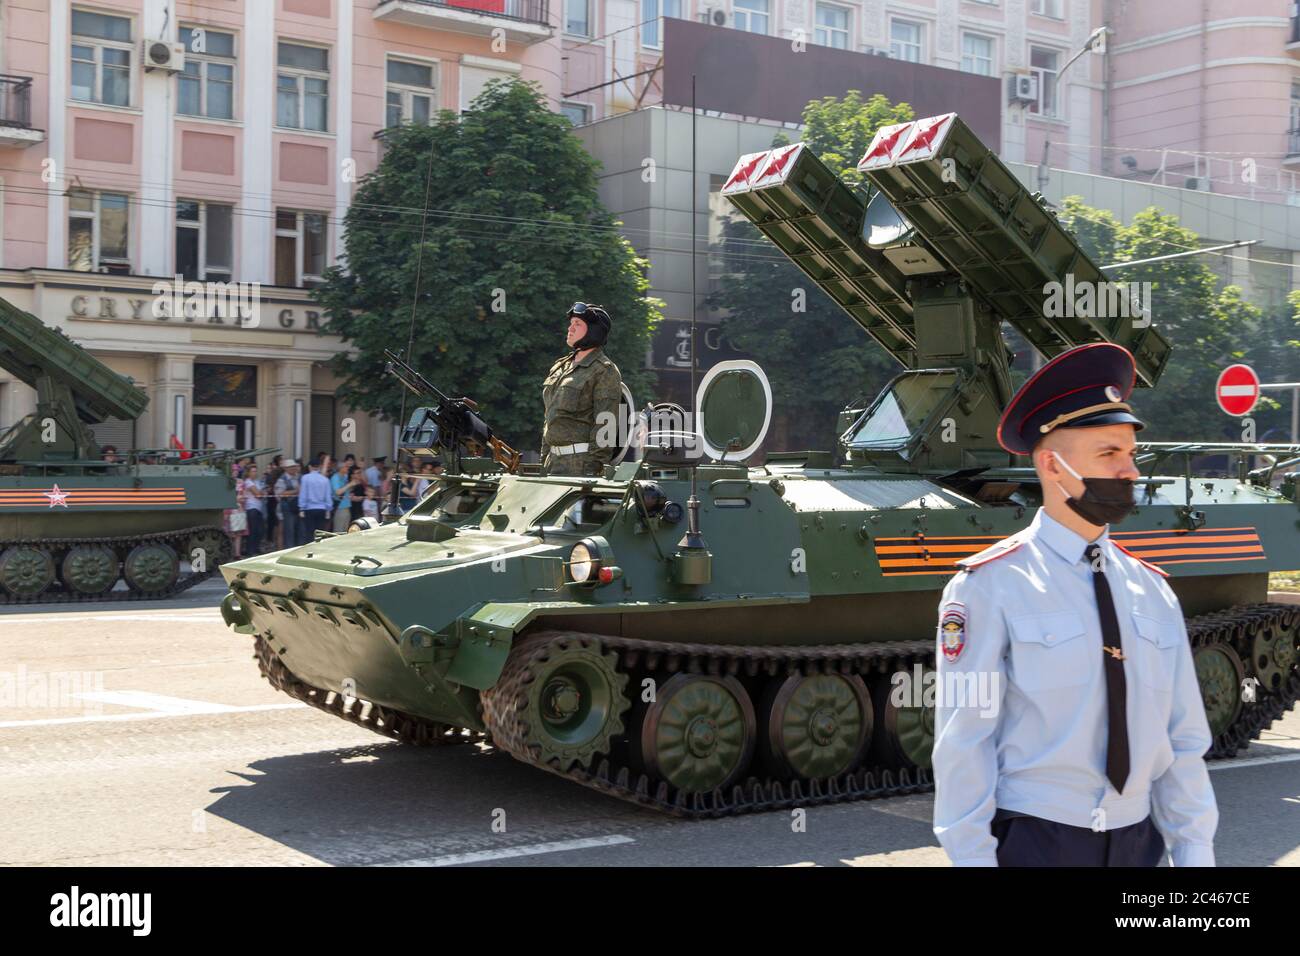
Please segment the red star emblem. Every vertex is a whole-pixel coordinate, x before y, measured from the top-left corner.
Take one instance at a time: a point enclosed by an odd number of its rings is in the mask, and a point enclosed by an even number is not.
[[[904,154],[923,149],[932,149],[935,140],[944,129],[950,117],[945,115],[941,117],[935,117],[918,125],[916,133],[903,152]]]
[[[56,482],[50,492],[43,493],[49,500],[49,507],[52,508],[57,506],[67,508],[68,506],[66,501],[68,493],[61,490]]]
[[[912,123],[896,126],[891,132],[881,131],[877,134],[877,138],[870,147],[859,164],[859,168],[874,160],[878,160],[882,158],[888,158],[903,135],[912,128]]]

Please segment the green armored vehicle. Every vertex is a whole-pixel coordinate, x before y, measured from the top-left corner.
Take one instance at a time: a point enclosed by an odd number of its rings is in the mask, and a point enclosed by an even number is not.
[[[289,695],[392,738],[416,744],[486,739],[518,759],[618,797],[679,814],[703,816],[914,792],[931,786],[932,698],[893,693],[907,684],[932,687],[938,596],[959,560],[1028,525],[1042,499],[1034,471],[996,443],[996,423],[1013,390],[1001,324],[1010,322],[1045,359],[1086,342],[1116,342],[1134,352],[1142,385],[1155,385],[1169,357],[1169,344],[1144,316],[1045,318],[1045,283],[1105,278],[1053,216],[952,113],[882,130],[861,164],[874,195],[867,204],[800,143],[741,158],[724,191],[736,206],[903,367],[872,404],[843,413],[843,465],[828,452],[771,453],[764,468],[745,465],[764,438],[771,411],[767,380],[752,362],[722,362],[700,382],[693,426],[652,424],[642,459],[609,468],[601,478],[522,477],[472,457],[396,523],[226,565],[224,618],[252,638],[263,675]],[[1207,451],[1296,453],[1292,446],[1146,445],[1138,506],[1114,540],[1168,571],[1185,611],[1217,757],[1232,755],[1293,705],[1300,690],[1297,656],[1300,608],[1266,603],[1268,571],[1300,567],[1294,475],[1273,490],[1273,469],[1192,481],[1189,456]],[[402,442],[416,452],[426,412],[419,410]]]
[[[124,453],[121,461],[105,462],[88,426],[112,417],[134,421],[147,407],[149,398],[128,379],[112,371],[58,331],[46,327],[35,317],[0,299],[0,366],[37,391],[37,410],[0,432],[0,604],[60,601],[159,598],[175,594],[212,575],[230,548],[223,526],[223,510],[236,504],[229,462],[235,453],[197,454],[182,460],[174,450],[141,450]]]

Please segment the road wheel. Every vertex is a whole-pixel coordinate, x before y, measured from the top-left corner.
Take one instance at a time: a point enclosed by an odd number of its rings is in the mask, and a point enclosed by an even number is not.
[[[194,565],[197,556],[195,552],[201,552],[206,573],[212,571],[218,566],[229,559],[232,550],[229,537],[218,530],[210,529],[193,533],[187,541],[184,559]]]
[[[0,556],[0,586],[12,595],[19,597],[32,597],[46,590],[55,580],[55,568],[52,556],[46,549],[27,545],[18,545],[7,548]]]
[[[726,788],[740,779],[749,765],[756,743],[756,721],[752,703],[746,690],[734,677],[678,673],[659,688],[643,719],[640,737],[640,753],[648,773],[661,777],[674,787],[687,792],[707,792],[717,788]]]
[[[922,672],[920,687],[915,687],[915,669],[902,672],[908,678],[900,682],[887,675],[882,675],[873,682],[870,696],[875,708],[875,732],[872,747],[872,760],[891,768],[930,768],[934,734],[933,691],[926,707],[925,689],[933,686],[933,668],[927,667]]]
[[[165,591],[176,582],[179,572],[179,562],[175,550],[168,545],[159,543],[147,543],[138,545],[130,551],[124,563],[124,576],[133,590],[148,594]]]
[[[1194,665],[1212,736],[1216,738],[1227,730],[1237,718],[1242,708],[1242,685],[1244,677],[1244,666],[1236,652],[1227,643],[1215,642],[1198,648],[1194,652]]]
[[[119,562],[116,552],[110,547],[100,544],[85,544],[72,547],[63,559],[61,567],[63,583],[69,590],[82,595],[97,595],[111,590],[119,577]]]
[[[796,675],[771,684],[765,696],[763,750],[773,771],[780,776],[824,779],[838,776],[856,765],[870,740],[874,717],[870,698],[861,678],[855,675],[826,674]]]

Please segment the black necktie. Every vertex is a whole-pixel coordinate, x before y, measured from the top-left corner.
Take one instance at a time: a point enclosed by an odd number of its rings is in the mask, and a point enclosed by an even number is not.
[[[1121,636],[1111,590],[1103,569],[1103,557],[1100,545],[1095,543],[1086,546],[1085,556],[1092,568],[1094,589],[1102,629],[1104,662],[1107,690],[1108,734],[1106,764],[1107,776],[1117,792],[1121,793],[1129,775],[1130,757],[1126,710],[1126,683],[1121,646]]]

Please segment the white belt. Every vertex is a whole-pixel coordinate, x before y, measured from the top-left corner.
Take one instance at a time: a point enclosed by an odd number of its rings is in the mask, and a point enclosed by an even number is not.
[[[590,447],[590,443],[584,442],[571,445],[563,446],[551,446],[551,452],[556,455],[565,456],[575,454],[584,453],[588,451]]]

